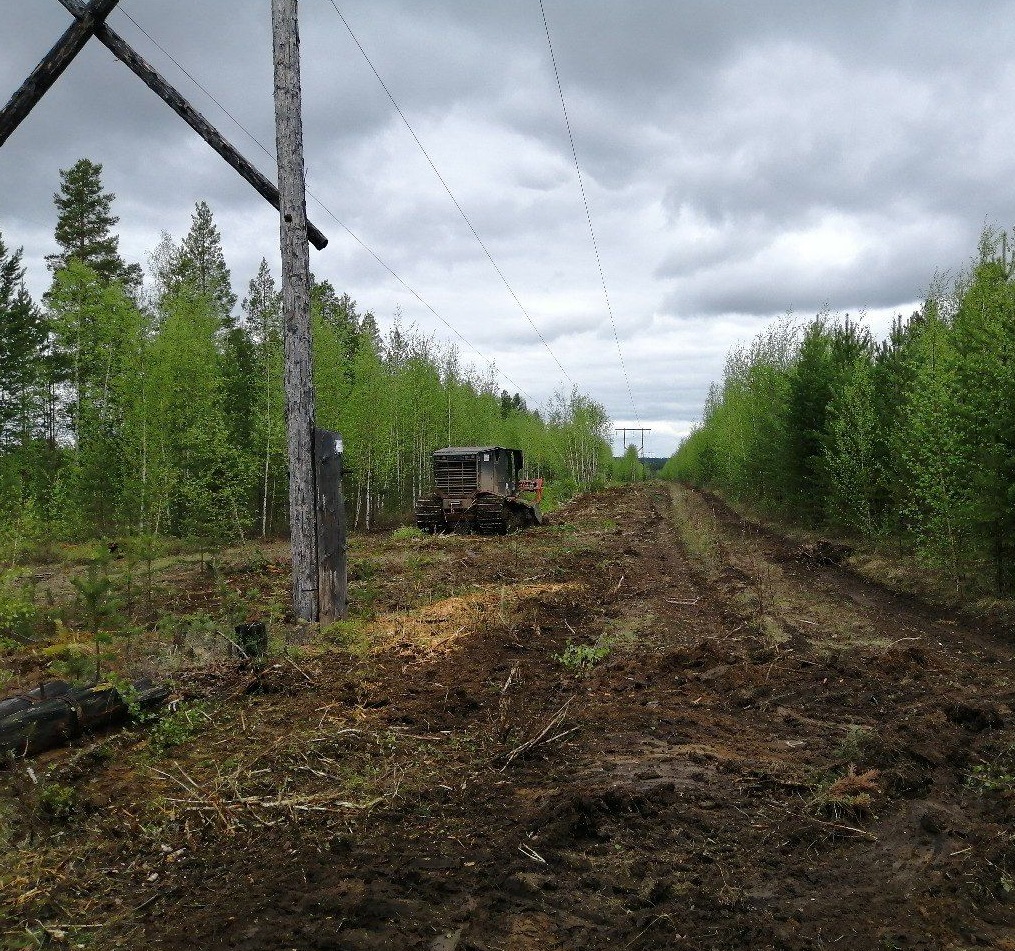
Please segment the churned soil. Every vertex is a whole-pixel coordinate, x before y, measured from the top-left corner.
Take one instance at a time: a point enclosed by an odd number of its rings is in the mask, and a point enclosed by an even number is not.
[[[25,933],[56,946],[164,949],[419,949],[423,951],[550,951],[570,949],[1015,949],[1015,684],[1010,641],[853,576],[833,548],[793,543],[749,523],[718,502],[682,488],[647,484],[580,497],[554,514],[551,525],[510,537],[367,543],[358,556],[373,565],[352,588],[375,602],[374,616],[340,626],[327,649],[308,647],[257,671],[238,667],[192,675],[188,696],[203,696],[186,739],[152,733],[53,755],[36,766],[75,791],[76,814],[37,830],[38,868],[27,863],[0,903],[10,948]],[[397,587],[421,581],[436,594],[424,605],[399,605]]]

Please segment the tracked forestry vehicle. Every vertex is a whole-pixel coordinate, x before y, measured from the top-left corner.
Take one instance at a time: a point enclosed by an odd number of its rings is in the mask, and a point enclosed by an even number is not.
[[[430,534],[456,532],[501,535],[542,523],[539,505],[542,495],[543,479],[521,479],[523,458],[520,450],[494,446],[452,447],[436,451],[433,458],[433,492],[416,500],[416,517],[418,528]],[[535,494],[534,501],[520,498],[522,492]]]

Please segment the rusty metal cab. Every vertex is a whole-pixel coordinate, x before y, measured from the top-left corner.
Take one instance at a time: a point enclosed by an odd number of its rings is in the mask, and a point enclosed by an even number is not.
[[[472,446],[468,447],[451,447],[436,451],[433,457],[433,493],[416,500],[416,522],[420,529],[431,534],[456,531],[486,534],[503,534],[542,522],[538,504],[542,488],[542,480],[525,480],[521,478],[523,456],[521,450],[496,446]],[[533,503],[518,496],[523,491],[536,492],[537,498]]]

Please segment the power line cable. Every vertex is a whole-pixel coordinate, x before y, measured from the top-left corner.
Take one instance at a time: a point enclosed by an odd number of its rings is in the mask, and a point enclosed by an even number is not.
[[[476,240],[482,249],[485,255],[533,330],[564,376],[573,387],[577,385],[560,361],[522,303],[481,237],[422,143],[356,35],[334,0],[329,1],[404,124]]]
[[[369,246],[354,232],[319,198],[308,188],[307,195],[410,294],[440,322],[485,363],[491,367],[532,405],[536,402],[492,360],[484,354],[430,304]],[[137,29],[199,89],[256,145],[277,165],[277,156],[269,149],[187,69],[166,49],[156,40],[121,6],[119,10]]]
[[[580,167],[573,135],[547,20],[543,0],[538,0],[558,91],[577,175],[581,195],[586,215],[596,261],[599,272],[606,305],[613,331],[617,352],[634,414],[640,427],[641,423],[620,343],[619,336],[605,277],[605,273],[593,224],[588,200]]]

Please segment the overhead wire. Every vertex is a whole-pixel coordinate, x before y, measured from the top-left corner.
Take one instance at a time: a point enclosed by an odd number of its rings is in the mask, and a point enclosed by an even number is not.
[[[620,343],[619,335],[610,297],[608,292],[606,278],[586,192],[559,72],[552,42],[543,0],[538,0],[555,78],[581,194],[607,309],[612,327],[616,348],[632,408],[639,427],[641,422]]]
[[[421,141],[355,33],[334,0],[328,0],[345,27],[356,46],[415,142],[492,266],[512,298],[563,375],[572,386],[576,386],[575,382],[551,348],[548,342],[521,301],[480,235]]]
[[[443,325],[526,400],[530,406],[536,402],[506,373],[492,360],[467,339],[452,323],[445,318],[349,227],[317,196],[307,187],[307,194],[314,202],[411,295]],[[121,5],[119,10],[148,40],[157,49],[221,110],[223,114],[277,165],[277,155],[267,147],[209,90],[164,47],[133,18]]]

